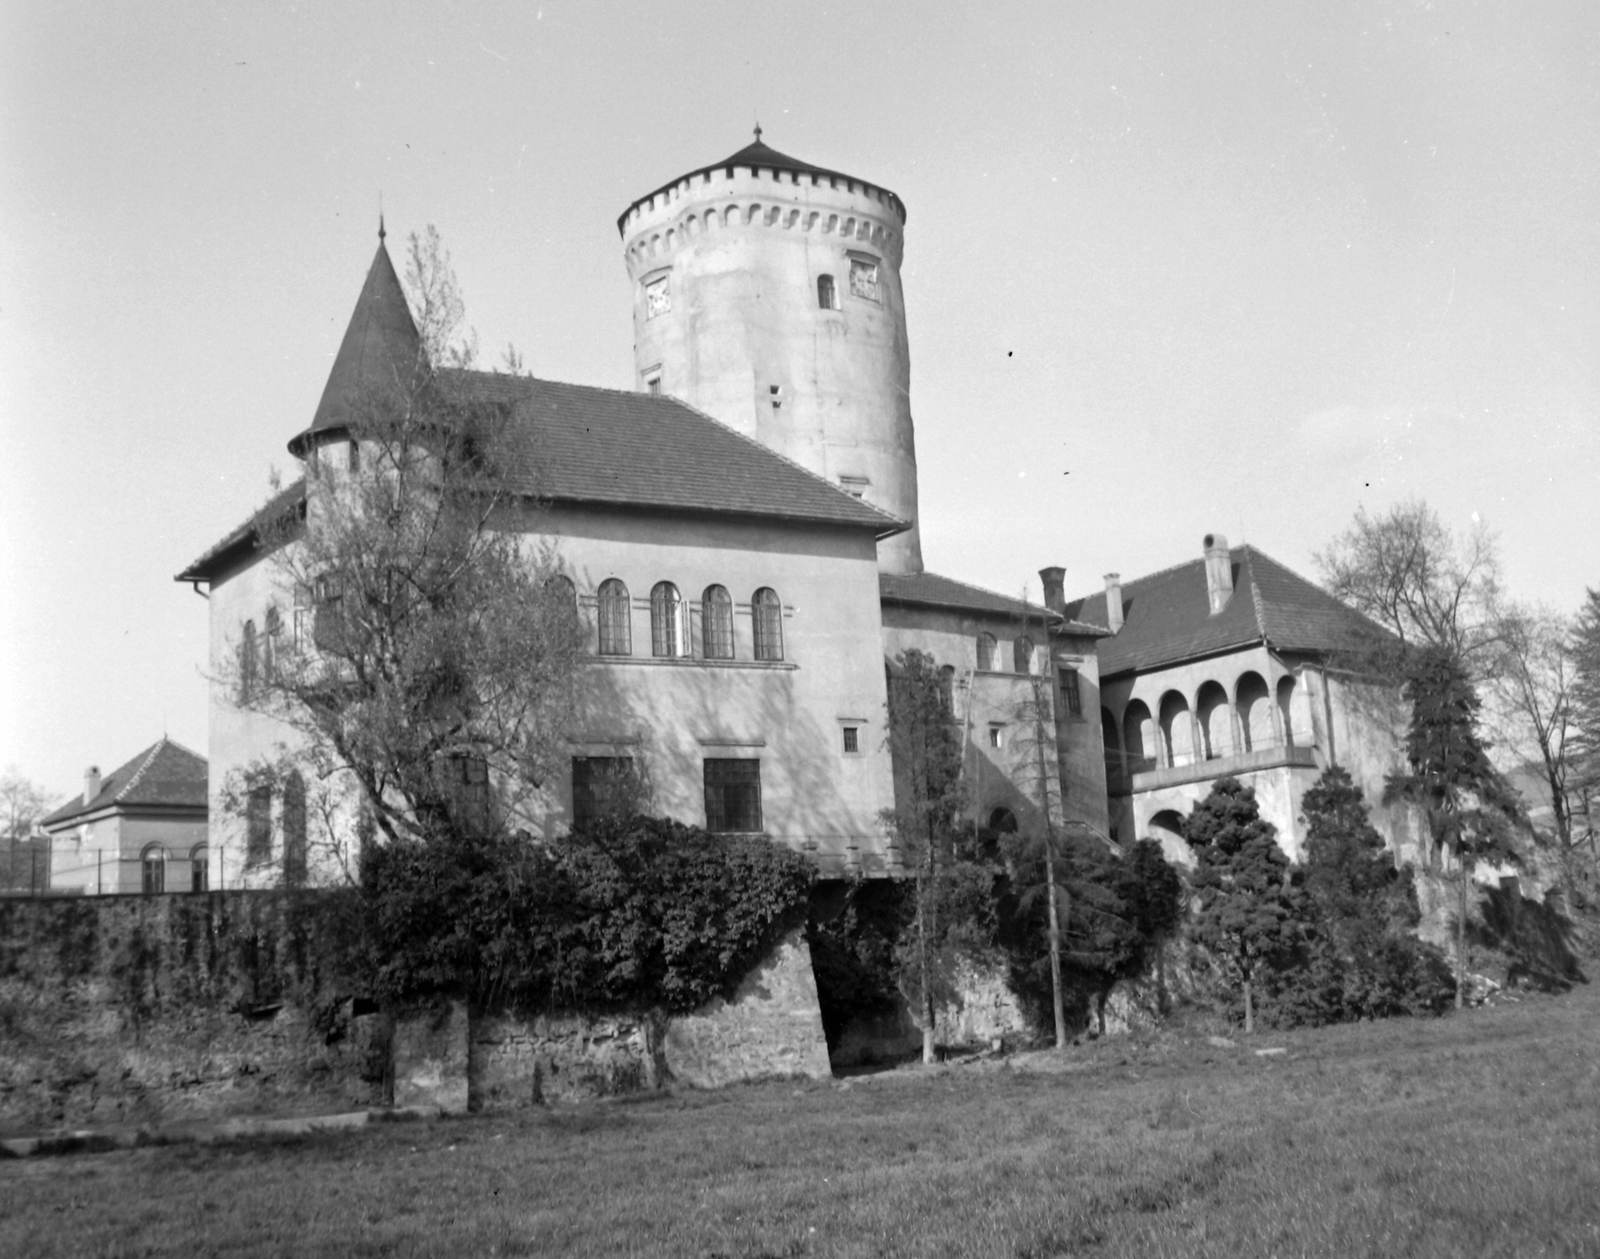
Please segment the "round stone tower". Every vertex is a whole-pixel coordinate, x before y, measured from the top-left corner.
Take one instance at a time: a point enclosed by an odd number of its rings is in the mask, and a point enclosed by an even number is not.
[[[683,176],[631,204],[618,221],[634,295],[635,351],[639,388],[681,399],[913,526],[879,545],[879,569],[899,575],[922,572],[917,516],[917,477],[909,391],[909,353],[900,273],[906,209],[896,194],[858,179],[792,159],[762,144],[758,128],[755,142],[724,160]]]

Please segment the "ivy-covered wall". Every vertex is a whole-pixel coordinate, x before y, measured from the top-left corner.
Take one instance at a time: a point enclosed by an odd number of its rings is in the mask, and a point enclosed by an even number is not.
[[[0,1127],[16,1130],[146,1122],[254,1112],[347,1109],[383,1101],[389,1060],[386,1023],[340,972],[343,902],[339,896],[226,891],[204,895],[136,896],[0,901]]]

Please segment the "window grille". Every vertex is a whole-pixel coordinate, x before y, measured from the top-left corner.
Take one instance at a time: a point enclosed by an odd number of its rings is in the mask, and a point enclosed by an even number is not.
[[[834,276],[827,274],[818,276],[817,285],[818,304],[821,309],[832,310],[839,310],[838,296]]]
[[[859,726],[842,726],[843,749],[844,753],[852,755],[860,753]]]
[[[1061,672],[1061,688],[1064,701],[1068,712],[1074,716],[1082,716],[1082,705],[1079,673],[1076,669],[1064,668]]]
[[[762,588],[757,590],[752,598],[754,656],[757,661],[780,661],[784,659],[782,635],[782,613],[781,602],[775,591],[769,588]]]
[[[981,671],[992,671],[994,667],[994,660],[996,648],[996,640],[993,634],[985,632],[979,634],[976,641],[977,669]]]
[[[145,849],[142,855],[142,891],[146,896],[164,893],[166,856],[165,851],[158,845],[151,845]]]
[[[704,762],[704,782],[707,831],[718,832],[753,833],[762,830],[760,778],[760,760],[752,758],[707,758]]]
[[[733,612],[731,597],[722,585],[713,585],[706,588],[702,600],[702,632],[704,657],[708,659],[730,660],[734,657]]]
[[[246,811],[247,831],[246,862],[250,865],[266,864],[271,859],[272,835],[272,786],[264,783],[251,788],[247,796]]]
[[[602,655],[631,655],[631,611],[629,594],[625,585],[618,579],[607,579],[598,589],[599,651]]]
[[[686,636],[683,632],[684,604],[677,589],[671,582],[660,582],[653,587],[651,593],[651,615],[652,655],[659,657],[678,657],[683,655]]]
[[[282,629],[281,617],[276,606],[269,606],[265,619],[265,632],[261,644],[261,674],[266,681],[271,682],[276,676],[277,659]]]
[[[191,893],[207,893],[209,886],[209,854],[207,845],[201,844],[192,849],[190,859]]]
[[[1014,671],[1019,674],[1031,674],[1034,648],[1032,640],[1026,636],[1019,636],[1013,643]]]
[[[239,692],[241,700],[249,700],[255,692],[258,662],[258,649],[256,627],[253,620],[248,620],[244,623],[239,651]]]
[[[282,860],[284,885],[290,887],[302,887],[306,881],[307,863],[307,808],[304,781],[299,772],[290,772],[284,784],[282,811],[282,820],[284,839]]]
[[[581,828],[599,818],[621,812],[631,812],[638,799],[638,777],[631,757],[573,757],[572,762],[572,808],[571,821],[574,829]]]

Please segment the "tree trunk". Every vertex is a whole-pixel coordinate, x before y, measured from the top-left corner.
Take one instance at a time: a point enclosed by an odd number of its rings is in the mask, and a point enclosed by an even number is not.
[[[1464,1006],[1465,945],[1465,930],[1467,910],[1467,892],[1468,870],[1465,860],[1459,860],[1460,893],[1459,898],[1457,943],[1455,1007],[1459,1012]]]
[[[1245,1015],[1245,1022],[1244,1031],[1247,1036],[1253,1034],[1253,1012],[1251,979],[1247,971],[1244,979],[1243,988]]]
[[[927,948],[926,894],[924,881],[919,878],[917,901],[918,957],[922,998],[923,1036],[922,1061],[926,1064],[936,1063],[935,1030],[935,1012]]]
[[[1048,903],[1048,925],[1056,1047],[1061,1050],[1067,1043],[1067,1036],[1062,988],[1060,960],[1060,924],[1058,916],[1052,847],[1048,842],[1045,848]]]

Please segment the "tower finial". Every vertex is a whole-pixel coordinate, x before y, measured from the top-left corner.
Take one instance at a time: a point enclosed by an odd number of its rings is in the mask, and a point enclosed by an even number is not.
[[[754,127],[754,136],[756,141],[759,142],[762,135],[762,128],[759,123],[759,121],[757,121]]]
[[[380,217],[378,235],[381,244],[385,240],[386,234],[382,201],[382,194],[380,189],[379,198],[379,203]]]

